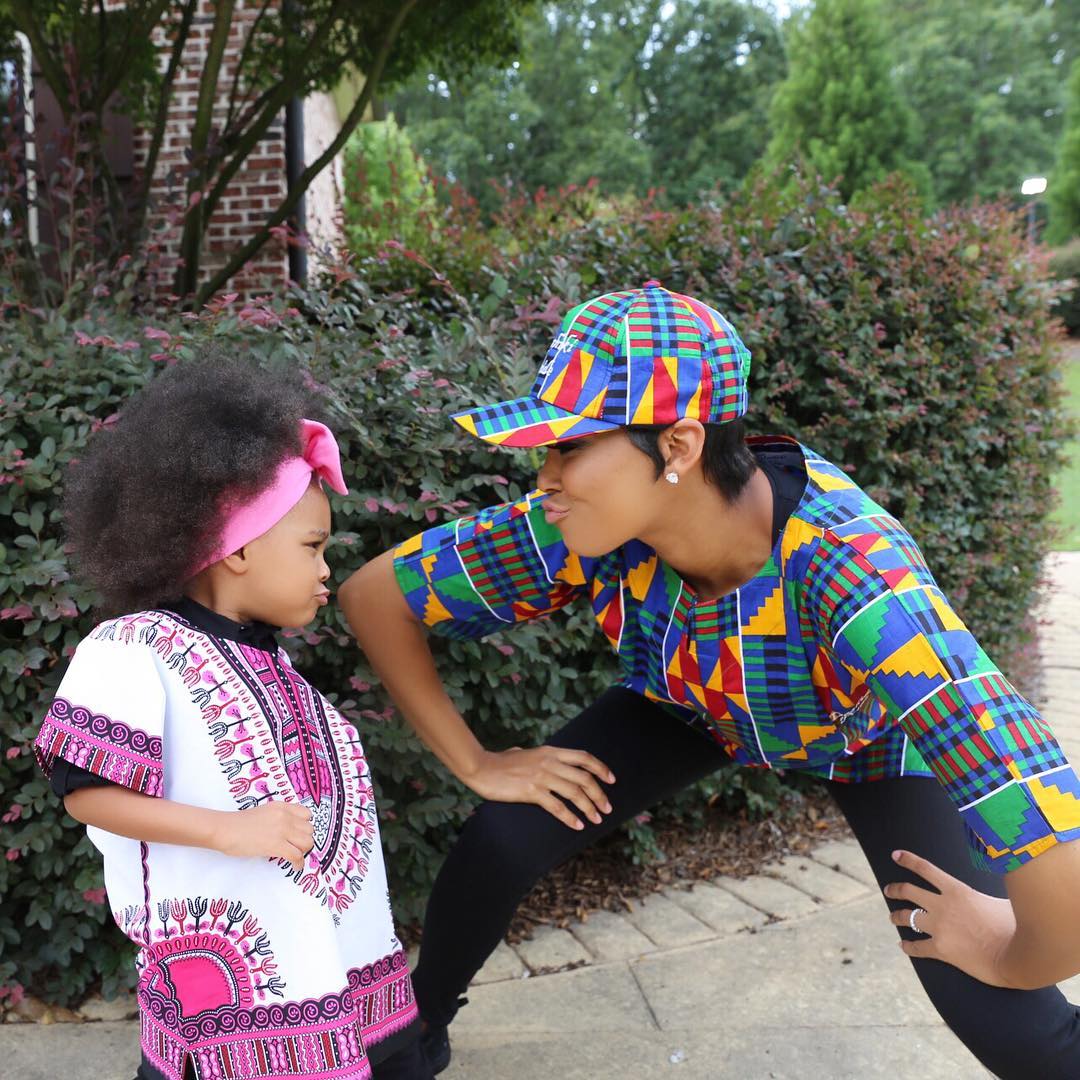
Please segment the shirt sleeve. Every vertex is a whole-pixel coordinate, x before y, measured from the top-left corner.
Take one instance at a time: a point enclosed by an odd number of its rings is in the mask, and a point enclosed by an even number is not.
[[[557,529],[547,523],[542,512],[543,493],[535,492],[514,503],[502,504],[417,534],[394,550],[394,570],[403,594],[417,618],[435,633],[456,638],[479,638],[517,623],[546,615],[567,605],[586,588],[592,561],[581,559],[565,546]]]
[[[102,779],[150,796],[163,795],[163,738],[166,694],[148,645],[132,641],[120,641],[94,635],[101,633],[101,627],[79,644],[34,742],[35,755],[46,776],[52,780],[56,764],[61,761]]]
[[[829,589],[829,630],[835,657],[869,689],[899,723],[960,812],[979,864],[1000,872],[1012,870],[1059,842],[1080,839],[1080,780],[1037,710],[1014,688],[985,653],[935,583],[912,539],[893,521],[871,541],[840,543],[842,559]]]
[[[61,798],[81,788],[90,787],[112,786],[113,782],[70,763],[62,758],[55,758],[52,763],[49,779],[52,791]]]

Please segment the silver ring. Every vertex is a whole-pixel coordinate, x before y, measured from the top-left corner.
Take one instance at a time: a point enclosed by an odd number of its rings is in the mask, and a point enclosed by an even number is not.
[[[926,914],[926,910],[920,907],[915,907],[910,912],[908,921],[910,929],[914,932],[920,934],[925,935],[924,931],[920,930],[916,923],[916,917],[921,914]]]

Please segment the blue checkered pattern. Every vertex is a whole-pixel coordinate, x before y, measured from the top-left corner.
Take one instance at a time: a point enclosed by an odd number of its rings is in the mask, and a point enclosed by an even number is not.
[[[733,420],[747,411],[750,354],[729,322],[719,312],[698,300],[662,288],[656,281],[641,288],[606,294],[576,306],[566,316],[541,365],[529,396],[457,413],[453,418],[469,432],[487,441],[506,446],[536,446],[578,438],[620,426],[668,424],[686,416],[712,425]]]

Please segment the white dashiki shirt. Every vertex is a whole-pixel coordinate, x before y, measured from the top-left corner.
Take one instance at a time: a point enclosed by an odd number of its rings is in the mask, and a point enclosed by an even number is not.
[[[186,599],[166,609],[128,615],[100,624],[79,644],[34,745],[40,762],[59,794],[88,784],[117,783],[150,796],[222,811],[245,810],[273,800],[303,804],[312,810],[315,841],[302,872],[280,859],[228,856],[206,849],[132,840],[90,826],[88,834],[103,855],[107,893],[116,923],[136,946],[143,1064],[140,1075],[180,1080],[187,1074],[202,1078],[304,1077],[366,1080],[372,1068],[418,1035],[418,1019],[405,952],[395,935],[369,768],[356,730],[296,672],[266,624],[238,624]]]

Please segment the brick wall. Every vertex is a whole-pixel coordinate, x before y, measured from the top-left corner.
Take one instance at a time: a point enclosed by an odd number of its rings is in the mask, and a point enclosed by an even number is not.
[[[213,24],[214,0],[201,0],[174,85],[173,102],[152,190],[158,209],[150,221],[162,229],[163,273],[161,281],[164,291],[169,291],[178,258],[180,227],[169,222],[168,208],[180,206],[186,186],[186,157],[198,97],[199,81]],[[283,111],[230,183],[212,219],[202,257],[202,278],[221,266],[238,245],[249,239],[287,194]],[[251,296],[288,280],[288,255],[284,244],[272,238],[255,258],[231,280],[226,290]],[[219,79],[219,96],[215,107],[213,127],[219,131],[226,117],[228,97],[238,56],[260,5],[250,0],[238,0]],[[137,127],[134,134],[136,163],[145,162],[151,139],[149,131]],[[170,44],[160,27],[155,32],[163,70],[168,62]]]

